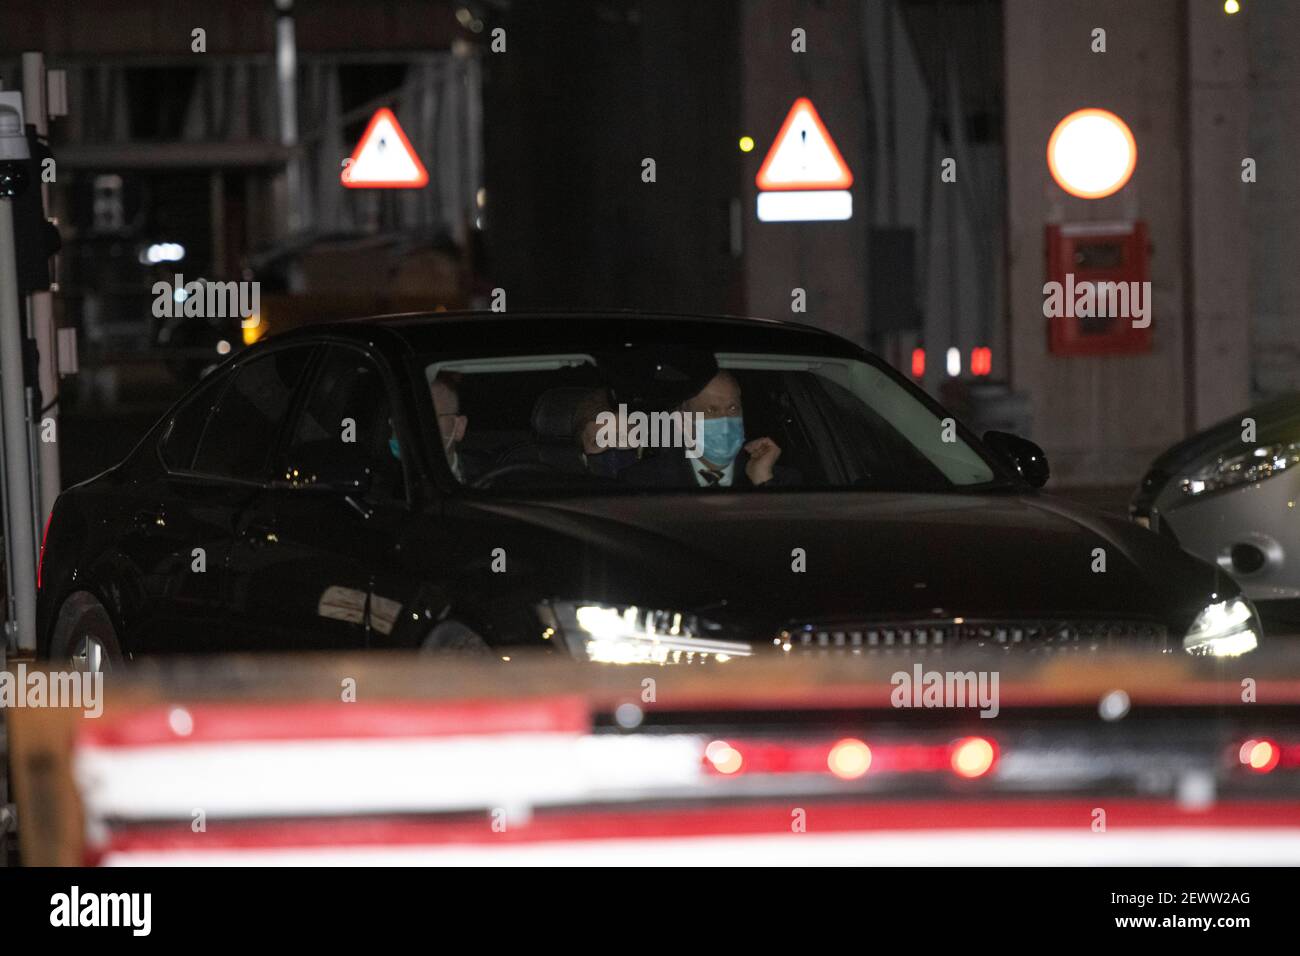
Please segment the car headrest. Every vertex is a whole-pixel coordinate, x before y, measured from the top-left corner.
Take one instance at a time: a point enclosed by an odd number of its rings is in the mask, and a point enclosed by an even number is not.
[[[592,394],[592,388],[576,387],[558,387],[547,390],[539,396],[533,408],[531,423],[535,436],[541,439],[558,442],[572,442],[574,438],[575,415],[581,402]]]

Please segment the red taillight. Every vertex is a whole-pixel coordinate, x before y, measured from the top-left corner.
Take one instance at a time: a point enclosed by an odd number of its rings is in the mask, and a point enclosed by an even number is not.
[[[925,373],[926,356],[924,348],[916,348],[912,351],[911,358],[911,373],[914,378],[922,378]]]
[[[977,347],[972,350],[970,364],[970,370],[974,376],[986,376],[990,374],[991,370],[991,349],[987,347]]]

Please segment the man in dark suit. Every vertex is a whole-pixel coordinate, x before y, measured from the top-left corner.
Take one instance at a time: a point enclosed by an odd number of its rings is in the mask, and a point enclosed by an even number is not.
[[[776,465],[782,450],[770,437],[761,437],[745,442],[740,385],[728,371],[718,371],[697,394],[684,401],[678,408],[685,414],[702,416],[702,428],[696,439],[701,453],[697,458],[687,457],[685,448],[667,448],[623,471],[619,477],[632,485],[667,488],[713,488],[779,486],[792,483],[792,475]]]

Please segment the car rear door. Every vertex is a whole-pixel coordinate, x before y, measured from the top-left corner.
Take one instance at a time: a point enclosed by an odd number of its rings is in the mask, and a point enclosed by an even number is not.
[[[361,348],[338,343],[325,348],[278,457],[280,479],[258,493],[239,520],[228,566],[235,627],[267,650],[332,650],[370,646],[390,633],[404,595],[372,596],[375,578],[390,578],[413,520],[407,497],[407,477],[394,424],[392,389],[381,362]],[[369,487],[356,494],[315,484],[314,475],[334,472],[344,462],[350,469],[362,464],[371,474]]]

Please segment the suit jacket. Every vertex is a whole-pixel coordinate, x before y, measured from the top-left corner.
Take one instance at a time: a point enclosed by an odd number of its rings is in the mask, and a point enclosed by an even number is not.
[[[672,488],[698,488],[708,490],[696,481],[693,462],[686,458],[684,449],[662,449],[653,457],[647,458],[621,472],[618,478],[630,484],[643,487]],[[731,485],[726,487],[750,489],[754,487],[745,472],[750,457],[743,449],[734,461]],[[759,487],[784,487],[798,484],[797,471],[777,464],[773,470],[773,478]]]

